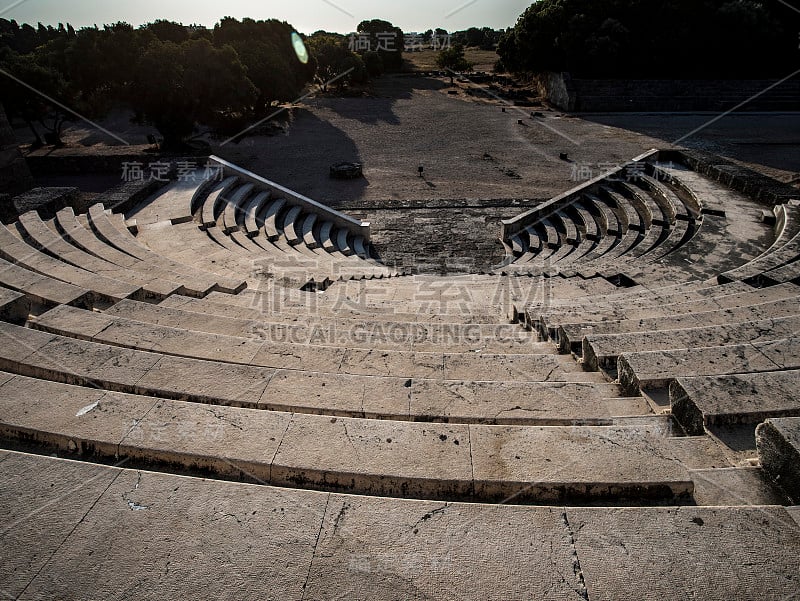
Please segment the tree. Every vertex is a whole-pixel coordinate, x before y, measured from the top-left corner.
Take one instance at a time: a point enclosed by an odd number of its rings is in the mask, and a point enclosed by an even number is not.
[[[519,18],[514,28],[501,35],[497,51],[506,67],[513,72],[569,71],[576,77],[611,77],[660,79],[679,78],[760,78],[782,76],[796,69],[797,35],[800,25],[797,13],[779,3],[763,3],[749,0],[608,0],[540,0],[530,6]]]
[[[323,91],[327,91],[328,82],[336,77],[340,88],[344,82],[361,82],[367,79],[367,70],[361,57],[349,50],[345,37],[323,33],[311,36],[307,41],[308,48],[316,60],[317,68],[314,80],[322,87]],[[345,73],[352,69],[346,76],[340,77]]]
[[[357,28],[358,33],[369,37],[369,48],[362,52],[378,52],[386,70],[401,70],[403,61],[402,56],[405,43],[403,31],[388,21],[374,19],[367,21],[362,21]]]
[[[446,70],[450,75],[452,85],[454,82],[454,72],[472,71],[473,64],[467,61],[464,54],[464,47],[458,43],[449,48],[441,51],[437,57],[436,62],[439,67]]]
[[[180,45],[170,42],[152,42],[138,62],[131,100],[133,107],[157,128],[164,138],[163,148],[177,150],[183,147],[183,141],[192,133],[197,122],[213,123],[242,114],[249,109],[255,99],[256,91],[234,49],[229,46],[216,49],[207,39],[188,40]]]
[[[213,42],[216,47],[230,46],[235,49],[247,71],[248,76],[258,90],[258,97],[255,103],[256,113],[265,113],[273,100],[289,101],[298,97],[306,85],[313,79],[316,69],[316,64],[312,58],[306,65],[300,61],[292,44],[291,37],[295,30],[288,23],[275,20],[257,21],[247,18],[240,21],[230,17],[225,17],[215,27],[213,33]]]
[[[50,102],[43,96],[16,81],[3,76],[3,91],[2,100],[10,117],[15,116],[25,121],[34,136],[34,147],[42,147],[46,141],[55,145],[61,145],[61,133],[68,115],[55,104]],[[67,105],[70,103],[69,88],[60,73],[37,63],[34,55],[20,55],[7,48],[0,50],[0,67],[11,74],[18,80],[37,90],[48,97]],[[36,122],[47,130],[44,142],[35,126]]]

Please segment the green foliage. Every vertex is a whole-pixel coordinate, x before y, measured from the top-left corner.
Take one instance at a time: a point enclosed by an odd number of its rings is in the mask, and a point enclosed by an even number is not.
[[[361,57],[349,50],[347,39],[343,36],[321,32],[317,32],[307,40],[307,45],[317,64],[317,71],[315,75],[315,81],[322,87],[323,91],[327,91],[328,82],[337,77],[336,84],[340,87],[347,82],[361,83],[367,80],[368,74],[365,64]],[[349,71],[346,77],[339,77]]]
[[[455,44],[449,48],[441,51],[436,59],[436,63],[441,68],[450,71],[460,72],[472,70],[473,64],[466,60],[464,47],[460,44]]]
[[[385,69],[382,58],[380,53],[376,52],[366,52],[362,57],[368,76],[373,77],[377,77],[383,74]]]
[[[404,48],[404,35],[402,30],[386,20],[375,19],[367,21],[362,21],[357,28],[357,33],[369,35],[370,42],[368,52],[378,52],[386,71],[399,71],[402,67],[403,60],[402,55]]]
[[[135,81],[135,93],[131,98],[134,109],[155,125],[164,138],[163,147],[180,149],[182,141],[192,133],[197,122],[218,123],[229,117],[235,117],[245,111],[255,99],[256,91],[246,74],[245,68],[234,49],[229,46],[215,48],[207,39],[187,41],[180,45],[170,42],[155,41],[149,45],[136,66]]]
[[[797,14],[778,3],[763,3],[750,0],[592,0],[540,0],[529,7],[519,18],[515,27],[501,37],[497,50],[505,66],[514,72],[567,71],[578,77],[701,78],[758,78],[783,76],[797,68],[797,32],[800,28]]]

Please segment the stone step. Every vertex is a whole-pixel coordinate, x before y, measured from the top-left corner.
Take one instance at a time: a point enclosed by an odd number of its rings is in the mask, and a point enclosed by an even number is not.
[[[130,297],[140,296],[142,292],[141,287],[87,271],[61,261],[41,252],[13,236],[5,225],[0,224],[0,256],[8,262],[46,276],[55,278],[78,287],[90,290],[104,299],[115,300]]]
[[[125,268],[131,268],[141,272],[152,274],[163,280],[177,282],[182,293],[194,296],[203,297],[214,289],[214,283],[198,281],[190,275],[176,273],[157,264],[145,262],[136,257],[127,254],[97,237],[91,229],[87,230],[76,218],[72,209],[68,207],[56,213],[55,223],[59,231],[70,243],[103,260]]]
[[[620,418],[646,418],[653,414],[642,397],[619,398],[621,393],[617,385],[605,382],[530,382],[451,380],[335,374],[302,369],[273,369],[247,365],[235,365],[137,350],[55,335],[0,322],[0,338],[8,344],[0,352],[0,368],[20,375],[120,392],[217,405],[239,406],[256,409],[410,421],[523,425],[612,425],[620,423]]]
[[[346,374],[455,379],[533,381],[601,381],[600,375],[582,371],[571,358],[555,354],[528,355],[399,351],[263,342],[257,339],[206,333],[144,323],[64,306],[60,306],[34,318],[31,323],[35,328],[52,333],[136,349],[236,364],[289,369],[300,369],[313,365],[317,371]]]
[[[644,390],[667,387],[672,380],[681,377],[707,376],[780,371],[800,368],[800,339],[794,337],[776,341],[693,349],[677,349],[666,351],[653,351],[637,353],[627,353],[620,356],[617,363],[620,383],[624,390],[632,394],[638,394],[640,390]]]
[[[661,317],[637,320],[620,320],[582,324],[564,324],[559,326],[556,339],[562,352],[581,352],[583,336],[645,332],[667,332],[688,328],[732,324],[739,324],[750,321],[758,321],[770,318],[780,318],[798,314],[798,300],[796,296],[784,299],[737,308],[685,313],[674,315],[667,318]]]
[[[140,271],[130,266],[120,266],[93,255],[73,245],[42,221],[37,212],[33,211],[19,216],[18,226],[31,246],[59,260],[90,272],[141,287],[146,295],[153,298],[163,298],[171,294],[185,291],[181,284],[164,278],[153,270],[148,273]]]
[[[796,417],[770,419],[759,425],[756,430],[756,440],[760,462],[764,470],[789,496],[795,504],[800,504],[800,418]]]
[[[800,548],[800,529],[784,507],[647,507],[641,508],[496,506],[370,497],[279,488],[189,477],[5,451],[0,451],[0,477],[6,484],[0,491],[7,523],[16,525],[5,534],[7,547],[17,549],[8,559],[0,583],[11,597],[51,598],[112,597],[148,575],[147,598],[219,598],[244,589],[263,599],[328,599],[334,589],[344,599],[440,598],[444,590],[450,598],[484,600],[519,599],[521,589],[531,599],[572,600],[586,598],[631,601],[646,598],[684,599],[701,592],[706,601],[756,598],[787,599],[796,592],[796,561]],[[641,578],[653,570],[652,558],[658,558],[658,572],[682,577]],[[197,570],[197,557],[207,558],[205,569]],[[103,541],[104,553],[96,553],[97,541]],[[197,524],[203,524],[203,537],[197,537]]]
[[[104,314],[160,325],[239,337],[255,337],[263,341],[286,342],[297,344],[335,345],[350,347],[367,345],[374,349],[433,351],[438,350],[532,354],[553,354],[552,343],[539,342],[536,334],[528,332],[513,324],[449,326],[438,324],[403,322],[330,320],[310,317],[299,322],[296,317],[286,322],[243,319],[198,313],[178,308],[171,308],[135,301],[123,301],[108,308]]]
[[[147,263],[159,266],[192,279],[194,285],[204,290],[213,289],[228,293],[234,293],[242,290],[247,286],[244,281],[209,273],[184,263],[177,262],[156,253],[144,246],[128,231],[124,232],[117,229],[106,214],[103,205],[98,204],[91,207],[88,214],[88,225],[100,239],[122,251]]]
[[[800,371],[789,370],[764,373],[721,376],[679,378],[671,384],[669,393],[672,413],[690,435],[702,435],[706,426],[725,424],[757,424],[769,418],[800,416],[800,400],[797,396],[797,384],[800,380]]]
[[[698,325],[694,327],[667,331],[646,331],[613,335],[588,335],[583,338],[582,351],[584,367],[592,371],[600,369],[615,369],[618,356],[625,353],[694,348],[708,348],[736,344],[764,342],[790,337],[800,330],[800,304],[795,303],[795,316],[740,323],[702,327]]]
[[[230,304],[217,297],[198,299],[177,295],[164,299],[158,306],[173,308],[181,308],[189,311],[216,316],[260,321],[293,324],[309,319],[323,319],[334,327],[350,327],[365,323],[369,327],[394,324],[427,324],[444,327],[449,324],[455,327],[459,325],[500,326],[513,325],[497,316],[477,316],[473,318],[467,314],[461,316],[453,314],[448,315],[400,313],[360,310],[356,304],[343,303],[333,311],[330,307],[320,307],[316,304],[319,297],[311,293],[305,301],[298,301],[294,297],[284,301],[279,293],[275,294],[264,292],[262,296],[250,296],[250,301],[239,304]],[[489,318],[488,322],[478,321],[483,317]],[[519,326],[514,324],[514,328],[519,329]]]
[[[671,302],[667,299],[653,306],[640,306],[633,305],[611,308],[599,308],[595,310],[572,310],[568,311],[528,310],[527,317],[532,327],[536,327],[543,333],[555,338],[558,327],[565,323],[578,323],[589,324],[599,322],[626,320],[647,320],[663,318],[672,318],[673,316],[729,309],[733,310],[774,301],[796,298],[798,294],[798,288],[792,283],[763,289],[750,288],[744,292],[698,299],[691,299],[684,302]]]
[[[90,308],[93,304],[94,294],[90,291],[27,269],[18,265],[6,261],[0,257],[0,284],[5,287],[26,294],[34,303],[45,306],[50,306],[60,304],[68,304]]]
[[[219,477],[240,477],[245,474],[267,484],[393,497],[465,500],[563,503],[570,500],[655,500],[690,499],[694,487],[687,471],[672,451],[670,439],[641,428],[618,426],[555,428],[411,423],[284,413],[218,406],[213,408],[186,402],[123,394],[16,376],[0,385],[0,405],[3,417],[0,433],[4,439],[24,441],[62,452],[74,451],[88,457],[111,458],[129,457],[138,462],[177,469],[201,469]],[[27,403],[18,403],[23,393]]]

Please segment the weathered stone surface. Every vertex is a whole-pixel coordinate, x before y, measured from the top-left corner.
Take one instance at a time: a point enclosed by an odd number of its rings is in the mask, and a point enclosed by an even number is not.
[[[470,497],[472,492],[472,472],[468,426],[429,424],[401,425],[393,422],[303,415],[293,416],[272,466],[272,482],[281,485],[300,487],[309,486],[365,494],[453,499]]]
[[[692,597],[713,600],[771,598],[791,598],[798,590],[796,553],[800,550],[800,528],[793,522],[783,507],[767,507],[749,508],[715,508],[691,507],[639,509],[635,508],[604,509],[576,508],[567,510],[570,529],[574,536],[576,554],[590,599],[616,601],[665,598],[676,599]]]
[[[576,426],[572,428],[502,427],[470,426],[471,448],[474,465],[475,492],[478,497],[501,501],[512,497],[518,502],[528,498],[547,503],[557,503],[576,498],[620,499],[630,496],[668,499],[673,496],[686,498],[692,493],[693,485],[686,470],[671,452],[668,438],[637,428],[607,427],[592,428]]]
[[[737,467],[735,468],[691,470],[690,474],[694,483],[694,491],[693,498],[698,505],[709,506],[747,506],[784,505],[787,501],[784,495],[780,494],[765,475],[762,469],[757,467]]]
[[[678,330],[601,335],[587,335],[583,340],[583,356],[584,366],[590,370],[615,367],[617,357],[622,353],[653,351],[671,349],[700,348],[769,341],[789,337],[800,330],[800,316],[794,316],[735,324],[708,326],[704,327],[701,320],[694,327]]]
[[[581,581],[573,568],[572,544],[560,508],[534,508],[419,502],[398,503],[388,499],[349,497],[335,494],[330,497],[307,585],[307,598],[388,599],[433,599],[442,597],[496,601],[525,598],[580,601]]]
[[[410,411],[413,416],[441,416],[455,422],[498,424],[570,425],[576,422],[597,425],[608,425],[614,416],[646,415],[652,412],[642,398],[615,399],[619,394],[619,388],[613,384],[566,382],[500,382],[419,380],[415,379],[411,386]]]
[[[680,377],[708,376],[738,373],[780,371],[800,368],[800,348],[797,337],[770,342],[734,345],[694,349],[682,349],[623,354],[617,360],[620,385],[627,391],[636,395],[640,389],[666,387],[672,379]]]
[[[673,414],[690,434],[702,434],[706,425],[717,424],[759,423],[767,418],[800,415],[800,400],[797,396],[797,384],[800,378],[800,372],[796,370],[763,373],[691,378],[679,378],[670,385],[670,400]]]
[[[768,420],[757,427],[756,432],[756,442],[760,461],[764,470],[791,498],[796,504],[800,498],[800,418],[778,418]]]
[[[55,450],[84,453],[90,456],[115,457],[119,443],[137,422],[143,418],[154,405],[155,400],[144,397],[137,397],[88,388],[76,387],[18,376],[0,386],[0,403],[2,407],[0,430],[5,438],[25,442],[34,442]]]

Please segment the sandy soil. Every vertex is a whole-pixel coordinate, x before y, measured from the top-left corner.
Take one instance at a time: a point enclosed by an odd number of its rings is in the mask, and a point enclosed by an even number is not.
[[[249,137],[220,147],[222,140],[209,138],[219,155],[309,196],[330,204],[375,202],[385,200],[466,199],[546,199],[576,185],[605,166],[622,162],[653,147],[664,148],[717,116],[709,114],[590,114],[575,116],[542,109],[543,117],[531,118],[532,109],[502,108],[500,100],[476,98],[465,93],[470,84],[459,84],[454,91],[446,80],[408,76],[384,76],[376,81],[372,98],[311,98],[296,109],[287,135]],[[800,175],[800,120],[796,114],[758,114],[738,113],[722,118],[681,143],[689,147],[705,149],[744,163],[783,181],[792,181]],[[126,112],[117,111],[100,124],[133,145],[129,148],[88,125],[71,125],[64,136],[72,147],[57,152],[142,152],[147,149],[146,137],[154,128],[132,124]],[[331,164],[344,160],[364,162],[365,179],[352,182],[332,181],[327,173]],[[21,142],[29,139],[31,133],[22,127],[16,131]],[[559,154],[567,152],[571,162],[560,161]],[[419,178],[418,166],[424,167],[424,177]]]

